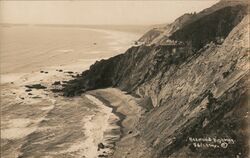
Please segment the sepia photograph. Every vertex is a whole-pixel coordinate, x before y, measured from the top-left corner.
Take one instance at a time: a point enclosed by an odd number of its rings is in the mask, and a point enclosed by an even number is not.
[[[1,147],[0,158],[7,158],[250,158],[250,100],[249,95],[250,57],[250,0],[245,0],[0,0],[0,93]]]

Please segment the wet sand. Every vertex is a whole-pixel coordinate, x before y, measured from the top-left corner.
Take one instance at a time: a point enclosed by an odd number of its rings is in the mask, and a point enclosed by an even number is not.
[[[89,93],[94,96],[113,109],[113,113],[117,115],[120,119],[117,123],[121,128],[121,132],[119,141],[114,141],[116,149],[113,152],[111,157],[116,157],[129,158],[131,157],[130,152],[131,151],[135,149],[131,148],[135,144],[139,145],[136,138],[140,134],[135,128],[139,122],[139,119],[145,114],[147,110],[143,104],[143,98],[136,98],[132,96],[127,94],[127,93],[115,88],[109,88],[105,89],[101,89],[88,92]],[[138,154],[142,153],[138,150]],[[143,145],[142,148],[144,148]]]

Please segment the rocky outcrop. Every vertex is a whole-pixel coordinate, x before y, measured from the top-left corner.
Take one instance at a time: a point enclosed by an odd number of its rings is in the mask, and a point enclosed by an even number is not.
[[[48,88],[40,84],[34,84],[32,85],[25,85],[26,88],[33,89],[44,89]]]
[[[249,153],[249,145],[247,141],[250,130],[247,125],[249,122],[248,116],[249,108],[247,105],[249,68],[248,55],[250,50],[249,45],[249,19],[248,6],[244,3],[227,1],[228,5],[222,5],[226,2],[220,2],[216,5],[198,14],[187,21],[170,35],[169,39],[174,40],[176,43],[143,45],[128,49],[126,53],[104,60],[98,61],[77,78],[67,83],[63,90],[65,96],[73,96],[89,90],[108,87],[117,87],[130,93],[142,97],[146,97],[154,107],[142,117],[135,129],[134,135],[127,136],[127,142],[119,142],[113,157],[118,157],[125,156],[133,158],[172,157],[176,158],[193,157],[203,158],[206,157],[246,157]],[[208,143],[203,141],[206,138],[215,140]]]

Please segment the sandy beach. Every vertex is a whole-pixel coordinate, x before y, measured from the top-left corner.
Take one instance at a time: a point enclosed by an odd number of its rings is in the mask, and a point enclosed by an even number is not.
[[[120,100],[126,101],[122,105],[131,105],[132,110],[140,111],[140,109],[135,109],[137,103],[131,103],[131,97],[118,90],[111,89],[92,92],[78,97],[70,98],[63,97],[51,92],[51,89],[61,85],[52,85],[56,81],[66,81],[85,70],[98,59],[106,58],[124,52],[140,35],[124,32],[107,30],[83,29],[79,37],[86,33],[87,39],[75,39],[78,43],[69,43],[68,46],[63,45],[71,40],[65,38],[62,40],[57,36],[51,36],[50,41],[58,41],[53,44],[48,41],[45,42],[45,35],[40,34],[39,38],[33,37],[38,40],[34,42],[31,48],[29,44],[31,39],[23,39],[20,45],[17,44],[21,39],[10,38],[10,29],[4,32],[6,38],[4,38],[1,49],[1,155],[6,158],[23,157],[79,157],[94,158],[112,154],[115,144],[120,138],[122,132],[128,132],[122,130],[119,124],[121,118],[113,112],[113,107],[120,111],[131,110],[121,106]],[[109,106],[99,98],[104,91],[108,92],[104,94],[114,95],[115,93],[117,97],[106,96],[106,100],[112,101],[112,106]],[[121,122],[127,131],[127,126],[133,125],[133,120],[139,118],[128,117]],[[39,84],[46,87],[45,89],[28,89],[26,85]],[[31,31],[35,31],[38,28],[17,28]],[[45,28],[44,32],[51,33],[51,28]],[[129,115],[128,111],[122,114]],[[21,37],[21,33],[17,35]]]

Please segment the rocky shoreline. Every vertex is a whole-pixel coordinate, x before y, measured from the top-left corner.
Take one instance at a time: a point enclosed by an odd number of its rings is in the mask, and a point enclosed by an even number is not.
[[[61,86],[61,84],[54,84],[58,83],[60,79],[65,78],[64,81],[70,79],[70,76],[56,72],[59,76],[50,78],[54,71],[52,70],[48,70],[48,75],[46,74],[47,79],[43,78],[45,74],[37,72],[43,80],[38,82],[39,78],[37,75],[35,80],[30,80],[29,73],[25,76],[28,80],[21,85],[17,82],[9,83],[5,84],[6,86],[10,85],[17,88],[13,95],[23,95],[20,99],[23,110],[18,110],[23,115],[19,115],[24,117],[24,121],[29,120],[29,116],[27,116],[22,112],[29,106],[33,106],[36,108],[40,108],[46,112],[44,116],[31,131],[27,133],[27,137],[30,141],[30,143],[26,143],[21,146],[20,153],[15,153],[20,156],[26,156],[28,157],[33,154],[37,155],[38,153],[32,150],[32,146],[37,146],[41,150],[45,150],[43,146],[46,146],[46,144],[38,146],[32,143],[38,142],[42,139],[40,131],[44,128],[49,130],[43,131],[49,135],[50,135],[50,127],[53,132],[53,128],[50,124],[54,124],[52,118],[56,117],[57,119],[61,120],[61,117],[73,117],[74,115],[71,116],[67,113],[71,113],[75,107],[90,108],[88,111],[94,108],[96,112],[91,114],[86,113],[85,116],[82,116],[84,127],[84,131],[87,130],[84,135],[76,139],[87,139],[83,142],[74,144],[68,149],[63,149],[51,153],[47,151],[43,154],[52,155],[60,155],[60,151],[65,154],[78,151],[83,152],[82,156],[84,155],[89,158],[92,157],[110,157],[113,153],[116,147],[116,143],[122,139],[124,132],[128,132],[127,125],[123,123],[125,119],[130,119],[126,114],[127,111],[134,111],[134,108],[141,108],[136,104],[130,109],[126,106],[135,98],[117,89],[107,89],[94,91],[90,91],[81,96],[70,98],[62,96],[58,93],[54,93],[53,90],[56,87]],[[95,98],[87,98],[88,94],[103,102],[103,105],[98,105],[101,103],[96,103],[92,101]],[[15,139],[10,137],[5,136],[7,131],[3,130],[1,135],[9,139]],[[1,87],[6,94],[10,93],[2,84]],[[113,105],[113,102],[121,101],[122,100],[124,102],[118,105]],[[4,111],[11,110],[11,107],[3,106]],[[114,95],[118,95],[117,98],[111,98],[106,94]],[[98,108],[102,107],[113,108],[110,111],[105,108],[103,110]],[[69,109],[64,111],[64,106],[74,108],[71,110]],[[5,98],[5,103],[7,105],[6,101],[11,99],[13,104],[15,104],[13,99]],[[134,116],[140,115],[140,111],[135,111]],[[76,112],[78,120],[82,114]],[[76,120],[72,118],[65,122],[70,122]],[[40,109],[35,109],[36,113],[39,113]],[[102,130],[98,129],[101,126],[105,126]],[[119,109],[122,108],[128,109],[125,111]],[[49,138],[51,138],[52,143],[55,136]],[[63,135],[68,133],[64,132],[59,135]],[[79,126],[75,122],[73,126]],[[66,123],[67,127],[71,124]],[[95,133],[94,131],[98,131],[99,134]],[[81,132],[80,128],[77,133]],[[109,117],[110,114],[115,115]],[[21,127],[25,129],[29,127]],[[100,136],[96,138],[96,134]],[[96,151],[97,155],[93,155]],[[91,142],[93,145],[89,146]],[[45,104],[42,106],[39,104]],[[33,117],[37,117],[35,114]],[[66,116],[61,116],[63,114]],[[104,118],[106,118],[106,123]],[[58,131],[55,132],[59,134]]]

